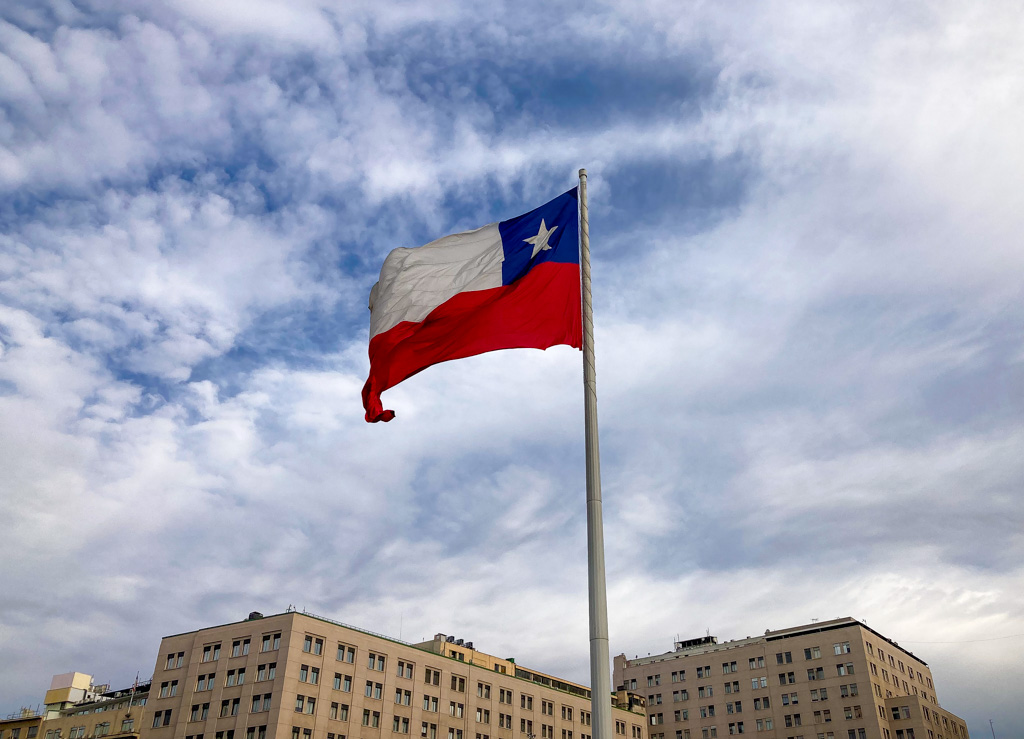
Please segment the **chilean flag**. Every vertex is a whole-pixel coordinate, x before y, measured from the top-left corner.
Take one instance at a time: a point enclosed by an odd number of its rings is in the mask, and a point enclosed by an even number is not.
[[[582,328],[578,232],[578,195],[576,187],[527,214],[467,232],[450,235],[418,248],[397,248],[386,257],[379,279],[370,292],[370,373],[361,393],[367,422],[390,421],[396,414],[383,408],[379,394],[433,364],[506,348],[546,348],[564,343],[582,349]]]

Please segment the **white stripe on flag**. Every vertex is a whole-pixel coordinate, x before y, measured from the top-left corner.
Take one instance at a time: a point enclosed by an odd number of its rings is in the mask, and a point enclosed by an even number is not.
[[[389,253],[382,267],[379,280],[370,291],[369,306],[371,312],[370,339],[404,321],[419,322],[437,307],[459,293],[501,287],[503,252],[498,224],[494,223],[475,230],[446,236],[417,248],[398,248]]]

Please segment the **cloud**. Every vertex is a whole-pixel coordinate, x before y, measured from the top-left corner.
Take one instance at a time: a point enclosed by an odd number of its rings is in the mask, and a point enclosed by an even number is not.
[[[388,426],[364,424],[357,400],[366,369],[366,295],[386,251],[511,216],[571,187],[580,165],[589,168],[612,649],[634,654],[668,649],[675,635],[737,637],[841,614],[859,617],[932,663],[942,702],[976,728],[991,716],[1002,731],[1024,726],[1012,695],[976,687],[1006,663],[1020,619],[1022,356],[1018,181],[1023,90],[1018,22],[1007,5],[835,3],[683,4],[653,1],[629,5],[281,3],[25,4],[5,8],[0,26],[0,219],[0,494],[9,522],[0,646],[19,681],[0,684],[11,705],[36,702],[49,674],[80,669],[116,683],[146,670],[160,636],[292,605],[413,640],[455,631],[491,652],[587,683],[581,376],[578,351],[503,352],[434,367],[387,392],[399,418]]]

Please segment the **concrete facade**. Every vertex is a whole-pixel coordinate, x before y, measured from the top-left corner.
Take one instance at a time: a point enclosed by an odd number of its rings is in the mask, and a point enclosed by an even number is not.
[[[265,617],[254,614],[247,620],[163,638],[156,661],[143,739],[524,739],[591,739],[590,692],[586,687],[518,666],[513,659],[502,659],[474,650],[473,644],[439,635],[427,642],[413,645],[305,613],[288,612]],[[614,709],[616,738],[647,739],[646,724],[642,710]]]
[[[646,694],[650,739],[715,739],[724,735],[752,733],[761,739],[970,739],[964,720],[940,707],[929,666],[893,641],[850,617],[775,631],[766,631],[764,635],[719,643],[713,636],[677,642],[672,652],[630,660],[621,654],[614,659],[614,685]]]

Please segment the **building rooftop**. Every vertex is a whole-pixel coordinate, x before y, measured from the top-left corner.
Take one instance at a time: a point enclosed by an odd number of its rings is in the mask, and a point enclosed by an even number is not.
[[[911,656],[923,665],[927,663],[889,638],[881,634],[860,621],[851,617],[843,617],[835,619],[792,627],[775,631],[767,630],[760,636],[729,640],[719,643],[716,636],[709,636],[675,642],[673,651],[645,657],[638,657],[628,661],[633,664],[644,664],[661,661],[687,655],[706,654],[723,651],[746,645],[769,642],[814,633],[846,628],[856,625],[861,627],[873,634],[879,639]]]

